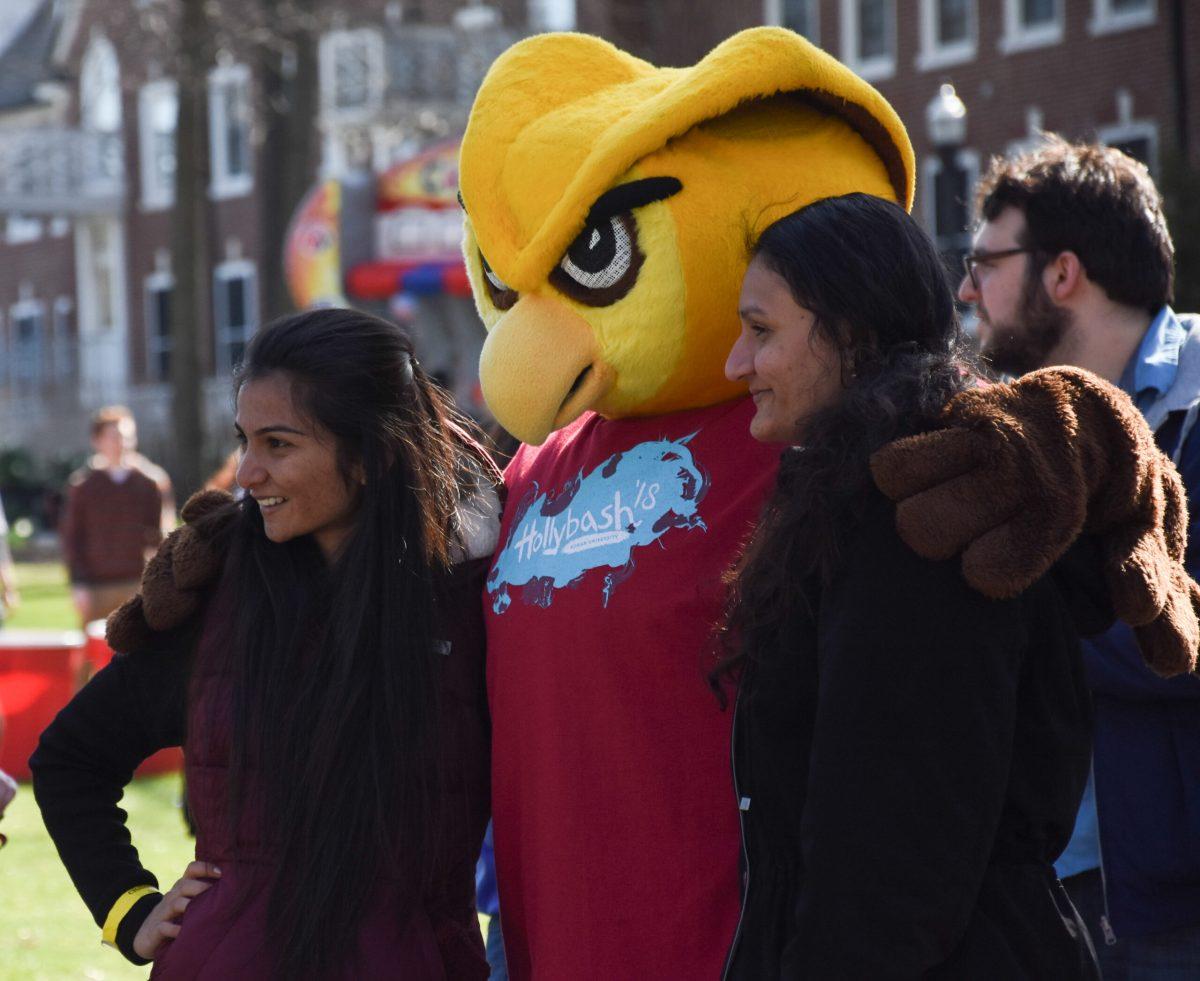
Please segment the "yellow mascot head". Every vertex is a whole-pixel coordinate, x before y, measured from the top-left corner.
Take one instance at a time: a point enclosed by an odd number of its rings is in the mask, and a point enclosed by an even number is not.
[[[479,366],[484,395],[500,423],[524,442],[537,444],[590,408],[608,417],[657,414],[729,400],[743,390],[723,377],[723,363],[737,333],[737,299],[752,240],[772,221],[814,200],[859,190],[911,205],[914,180],[913,151],[898,117],[880,94],[827,54],[792,32],[764,26],[731,37],[689,69],[656,68],[593,36],[545,33],[516,44],[494,63],[477,96],[463,141],[460,165],[461,197],[466,214],[465,257],[477,306],[488,331]]]

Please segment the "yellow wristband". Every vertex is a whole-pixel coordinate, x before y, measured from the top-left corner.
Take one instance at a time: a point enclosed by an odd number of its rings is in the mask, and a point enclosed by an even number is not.
[[[145,895],[157,893],[157,889],[151,886],[145,885],[129,889],[117,899],[106,918],[102,930],[102,943],[109,946],[116,948],[117,931],[124,917],[135,904]]]

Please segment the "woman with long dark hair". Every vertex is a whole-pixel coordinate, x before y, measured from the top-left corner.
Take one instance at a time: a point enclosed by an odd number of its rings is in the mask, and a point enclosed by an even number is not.
[[[208,495],[188,505],[188,525],[169,540],[146,572],[142,594],[110,619],[109,636],[121,654],[82,691],[48,728],[32,761],[37,801],[68,869],[108,941],[137,963],[155,962],[153,976],[231,978],[487,977],[474,907],[473,870],[488,815],[488,749],[479,594],[497,528],[497,472],[417,362],[407,337],[393,324],[349,310],[320,310],[276,321],[252,339],[236,379],[240,501]],[[116,803],[138,762],[163,745],[185,748],[189,805],[197,826],[196,862],[164,897],[137,858]]]
[[[901,207],[867,195],[851,195],[817,202],[771,225],[755,244],[740,299],[742,330],[725,366],[729,378],[746,380],[758,408],[750,431],[759,440],[785,444],[776,491],[731,578],[731,599],[723,636],[727,657],[713,684],[740,675],[734,726],[734,778],[742,812],[746,867],[745,906],[726,976],[749,979],[1082,978],[1096,973],[1087,938],[1050,865],[1068,840],[1089,765],[1089,705],[1074,619],[1058,583],[1049,575],[1012,600],[989,599],[967,587],[958,562],[919,559],[897,536],[894,505],[874,487],[868,463],[873,452],[896,438],[931,430],[950,398],[977,382],[939,256],[926,236]]]

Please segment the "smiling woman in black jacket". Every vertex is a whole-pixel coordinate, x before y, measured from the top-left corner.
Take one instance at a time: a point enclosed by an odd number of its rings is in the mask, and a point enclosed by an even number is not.
[[[724,670],[741,672],[734,741],[735,782],[742,812],[747,865],[745,906],[726,975],[744,979],[1081,978],[1097,976],[1087,937],[1050,866],[1068,839],[1089,764],[1089,705],[1067,592],[1049,575],[1012,600],[991,600],[967,587],[957,562],[920,559],[898,539],[894,506],[872,484],[868,464],[872,451],[897,437],[929,430],[950,398],[976,383],[938,255],[926,236],[901,208],[876,198],[853,195],[817,202],[772,225],[757,242],[741,295],[742,331],[725,368],[730,378],[746,380],[758,407],[751,431],[759,440],[803,445],[784,452],[778,487],[735,575],[725,639],[733,656]]]

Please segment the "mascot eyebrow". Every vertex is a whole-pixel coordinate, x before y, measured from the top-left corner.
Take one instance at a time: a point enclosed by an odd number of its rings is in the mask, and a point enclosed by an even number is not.
[[[598,223],[614,216],[670,197],[680,192],[683,187],[681,181],[672,177],[653,177],[633,181],[613,188],[601,194],[589,210],[587,217],[588,225]]]
[[[612,188],[600,195],[588,211],[587,224],[598,223],[614,216],[670,197],[680,192],[683,186],[681,181],[673,177],[654,177],[637,180]],[[469,213],[460,189],[456,196],[463,211]]]

